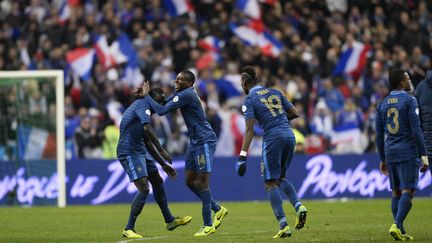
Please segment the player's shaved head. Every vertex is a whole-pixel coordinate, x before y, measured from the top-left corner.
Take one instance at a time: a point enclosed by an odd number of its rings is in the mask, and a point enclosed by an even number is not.
[[[188,70],[185,70],[181,72],[183,75],[191,85],[192,86],[194,84],[195,80],[195,76],[192,72]]]

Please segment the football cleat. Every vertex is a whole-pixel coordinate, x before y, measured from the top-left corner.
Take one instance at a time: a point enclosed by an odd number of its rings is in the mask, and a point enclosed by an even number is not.
[[[304,226],[306,222],[307,215],[307,211],[306,207],[302,205],[303,206],[300,206],[296,213],[296,218],[295,229],[298,230],[302,229]]]
[[[130,229],[129,230],[125,230],[122,232],[122,236],[127,238],[130,239],[138,239],[143,238],[143,236],[136,233],[134,230]]]
[[[389,233],[394,239],[398,241],[401,240],[406,240],[403,237],[403,236],[400,229],[398,228],[396,224],[392,224],[392,225],[389,230]]]
[[[171,231],[178,227],[179,226],[185,225],[189,223],[192,219],[192,217],[190,216],[185,216],[183,217],[175,217],[175,219],[171,222],[166,224],[166,229],[170,231]]]
[[[403,236],[402,237],[404,241],[413,241],[414,239],[415,238],[410,235],[406,233],[401,235]]]
[[[215,233],[216,230],[214,226],[202,226],[198,232],[194,234],[194,237],[200,237],[207,236],[211,234]]]
[[[228,214],[228,210],[224,207],[220,206],[220,210],[215,213],[213,226],[216,228],[218,228],[220,225],[223,218]]]
[[[279,230],[277,234],[274,237],[273,235],[273,239],[282,238],[289,237],[293,234],[292,233],[289,226],[285,226],[283,229]]]

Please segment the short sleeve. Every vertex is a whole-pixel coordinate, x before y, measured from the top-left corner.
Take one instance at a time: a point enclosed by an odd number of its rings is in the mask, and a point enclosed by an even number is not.
[[[151,115],[150,106],[147,100],[145,99],[140,99],[135,111],[135,112],[139,119],[142,125],[149,123],[150,123],[150,119]]]
[[[293,104],[290,102],[288,100],[285,96],[281,94],[281,98],[283,107],[284,107],[285,111],[287,111],[293,107]]]
[[[242,107],[242,111],[244,115],[246,120],[249,119],[255,119],[255,116],[253,106],[253,101],[252,97],[248,96],[245,101],[244,105]]]

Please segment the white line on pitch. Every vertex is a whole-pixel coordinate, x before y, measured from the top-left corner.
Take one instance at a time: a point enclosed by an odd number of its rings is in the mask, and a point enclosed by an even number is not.
[[[229,232],[217,233],[215,234],[226,235],[238,235],[242,234],[240,235],[247,234],[259,234],[268,232],[270,231],[252,231],[248,232],[235,232],[231,233]]]
[[[154,240],[159,239],[166,238],[169,236],[157,236],[153,237],[148,237],[137,239],[126,240],[120,241],[115,242],[117,243],[127,243],[133,241],[143,241]]]

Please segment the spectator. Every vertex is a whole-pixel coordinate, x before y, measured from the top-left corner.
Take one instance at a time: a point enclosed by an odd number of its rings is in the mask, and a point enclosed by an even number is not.
[[[75,132],[75,136],[76,146],[78,158],[84,159],[99,158],[103,158],[103,152],[101,147],[102,143],[103,135],[99,133],[96,127],[92,127],[92,119],[90,116],[86,116],[81,119],[80,126]]]

